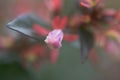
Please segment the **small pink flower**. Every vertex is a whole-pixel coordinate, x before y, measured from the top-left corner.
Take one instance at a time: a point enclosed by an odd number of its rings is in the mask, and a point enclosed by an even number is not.
[[[53,47],[51,48],[60,48],[62,46],[61,43],[63,39],[63,33],[61,29],[56,29],[50,32],[49,33],[45,40],[45,42],[49,45]]]
[[[98,3],[100,3],[101,0],[81,0],[83,1],[80,0],[80,6],[84,7],[89,8],[95,7]]]

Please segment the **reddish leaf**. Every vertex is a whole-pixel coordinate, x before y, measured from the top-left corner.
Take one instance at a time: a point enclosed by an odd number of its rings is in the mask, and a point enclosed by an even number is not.
[[[48,34],[49,32],[50,31],[44,28],[39,25],[35,24],[34,26],[33,24],[33,28],[35,31],[36,32],[40,35],[43,35],[44,36]]]
[[[59,11],[61,9],[62,5],[62,0],[48,0],[50,1],[46,1],[46,4],[50,10],[55,11]]]
[[[29,0],[18,0],[15,8],[16,16],[17,16],[24,13],[28,12],[32,10],[32,6],[31,3],[33,3]]]
[[[60,18],[61,17],[57,16],[53,19],[52,26],[54,29],[60,28],[59,27]]]
[[[70,34],[65,34],[64,36],[64,40],[69,41],[69,42],[74,41],[78,39],[78,35]]]
[[[67,21],[67,17],[63,17],[61,20],[60,27],[58,28],[63,29],[64,29],[65,25],[66,27]]]
[[[51,63],[54,64],[55,64],[58,58],[59,52],[59,50],[58,49],[54,49],[51,53]]]
[[[53,19],[52,25],[54,29],[64,29],[67,23],[67,17],[59,18],[61,17],[57,16]]]
[[[59,9],[61,8],[61,0],[52,0],[53,4],[53,8],[58,10]]]
[[[88,57],[89,57],[90,61],[94,64],[97,64],[98,62],[98,57],[94,49],[92,50],[91,51]]]

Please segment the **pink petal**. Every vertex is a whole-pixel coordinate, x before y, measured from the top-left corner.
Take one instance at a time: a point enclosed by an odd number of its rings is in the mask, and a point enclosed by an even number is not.
[[[91,6],[90,5],[83,2],[82,2],[79,4],[83,7],[85,7],[90,8]]]
[[[60,48],[61,47],[61,43],[63,38],[63,34],[62,30],[58,29],[56,29],[50,32],[49,33],[45,40],[45,42],[49,45],[54,48]]]
[[[105,45],[107,46],[105,47],[108,52],[114,54],[119,54],[120,50],[119,49],[118,43],[117,45],[114,41],[107,41],[109,42]]]

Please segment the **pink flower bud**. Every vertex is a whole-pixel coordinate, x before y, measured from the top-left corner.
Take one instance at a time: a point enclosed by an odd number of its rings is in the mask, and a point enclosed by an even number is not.
[[[102,1],[100,0],[80,0],[80,6],[84,7],[89,8],[95,7],[97,5]]]
[[[53,47],[51,48],[60,48],[62,46],[61,43],[63,39],[63,33],[61,29],[56,29],[50,32],[49,33],[45,40],[45,42],[49,45]]]

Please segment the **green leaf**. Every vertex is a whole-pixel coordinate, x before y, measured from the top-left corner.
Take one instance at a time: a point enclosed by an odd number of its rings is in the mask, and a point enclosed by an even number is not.
[[[28,72],[30,71],[28,71],[22,67],[19,63],[14,63],[10,64],[0,64],[0,80],[35,80],[34,77],[35,76],[33,76]]]
[[[78,7],[78,0],[64,0],[64,3],[62,11],[62,15],[72,16],[74,13],[78,12],[79,8]]]
[[[15,19],[11,21],[7,24],[7,27],[18,32],[23,34],[27,36],[38,40],[43,41],[45,37],[41,35],[34,31],[36,30],[33,29],[33,25],[36,24],[40,25],[40,26],[48,28],[49,26],[44,20],[44,19],[39,18],[34,14],[26,14],[19,16]]]
[[[81,48],[80,52],[81,58],[81,62],[84,63],[88,57],[88,55],[90,51],[93,47],[94,43],[94,38],[93,33],[89,30],[85,29],[87,28],[82,27],[81,26],[79,30],[80,42]]]

